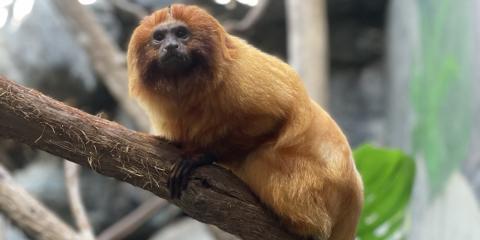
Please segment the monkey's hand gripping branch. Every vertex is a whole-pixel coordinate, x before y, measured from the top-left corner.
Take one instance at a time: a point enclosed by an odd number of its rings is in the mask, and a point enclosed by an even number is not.
[[[167,187],[167,181],[172,165],[180,160],[179,150],[167,143],[153,136],[132,131],[116,123],[88,114],[45,96],[34,90],[23,87],[0,76],[0,137],[12,139],[61,157],[94,170],[101,174],[121,180],[150,191],[160,197],[170,200]],[[215,225],[228,232],[247,240],[268,239],[273,240],[298,239],[285,231],[275,217],[259,203],[246,186],[234,175],[216,166],[211,165],[197,169],[192,175],[180,199],[173,201],[187,214],[200,221]]]

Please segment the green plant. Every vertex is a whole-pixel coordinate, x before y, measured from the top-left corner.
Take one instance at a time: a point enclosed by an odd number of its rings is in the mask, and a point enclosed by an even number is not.
[[[357,167],[364,181],[364,188],[365,202],[357,232],[357,239],[365,240],[403,239],[405,234],[403,226],[407,208],[411,195],[415,171],[415,164],[413,159],[400,151],[377,148],[370,145],[365,145],[358,148],[353,152]]]

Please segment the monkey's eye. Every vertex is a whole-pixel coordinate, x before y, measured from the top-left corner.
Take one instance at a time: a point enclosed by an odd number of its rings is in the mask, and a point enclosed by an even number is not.
[[[181,27],[177,29],[175,33],[176,37],[183,39],[186,39],[187,38],[189,34],[188,30],[184,27]]]
[[[154,30],[153,36],[152,36],[154,40],[158,41],[162,41],[165,37],[165,35],[163,31],[157,30],[155,32]]]

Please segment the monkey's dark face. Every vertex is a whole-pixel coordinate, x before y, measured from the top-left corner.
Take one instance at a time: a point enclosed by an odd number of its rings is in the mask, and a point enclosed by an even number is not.
[[[191,90],[198,91],[199,88],[206,88],[210,86],[220,86],[219,81],[224,81],[219,77],[223,68],[232,59],[230,54],[233,50],[233,46],[229,45],[228,35],[218,21],[205,11],[198,7],[175,4],[170,7],[159,10],[146,17],[135,30],[129,43],[128,52],[129,85],[131,89],[145,89],[156,92],[162,91],[164,92],[187,93]]]
[[[180,74],[192,66],[192,58],[187,45],[191,37],[191,32],[185,24],[177,21],[162,23],[153,30],[151,38],[151,45],[156,52],[157,58],[156,60],[159,70],[166,74]]]

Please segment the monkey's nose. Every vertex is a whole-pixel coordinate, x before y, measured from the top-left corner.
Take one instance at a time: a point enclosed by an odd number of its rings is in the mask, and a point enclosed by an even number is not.
[[[177,50],[179,47],[180,46],[176,43],[169,43],[171,44],[166,45],[164,49],[166,51],[171,52]]]

